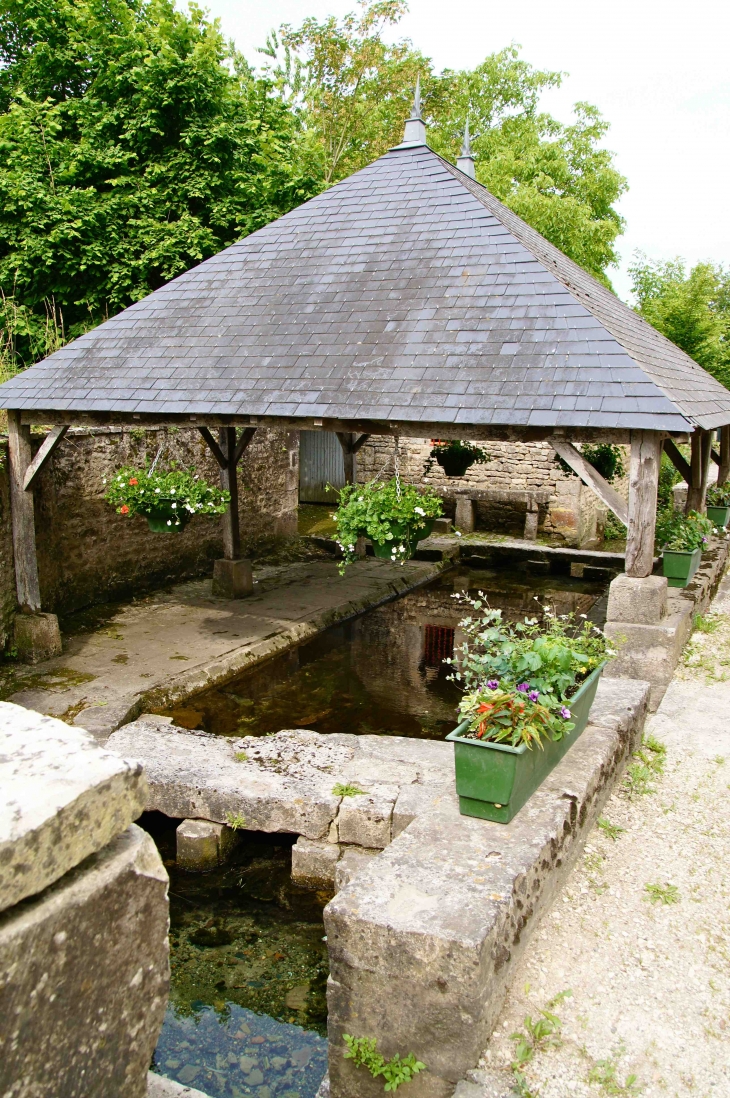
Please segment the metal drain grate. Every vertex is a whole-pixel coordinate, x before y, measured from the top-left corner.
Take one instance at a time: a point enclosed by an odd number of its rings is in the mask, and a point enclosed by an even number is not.
[[[455,629],[436,625],[426,625],[424,641],[424,662],[427,667],[438,667],[445,658],[453,658]]]

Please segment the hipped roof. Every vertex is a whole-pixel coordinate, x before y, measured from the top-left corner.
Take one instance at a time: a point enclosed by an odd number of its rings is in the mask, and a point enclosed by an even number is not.
[[[10,409],[67,412],[242,415],[455,425],[504,425],[652,429],[678,432],[730,423],[730,393],[703,369],[479,185],[423,144],[398,146],[362,170],[175,279],[0,387],[0,405]]]

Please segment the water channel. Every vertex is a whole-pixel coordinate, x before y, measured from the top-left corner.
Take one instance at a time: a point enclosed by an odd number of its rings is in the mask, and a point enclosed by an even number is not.
[[[145,820],[162,853],[170,875],[172,985],[169,1006],[154,1061],[155,1071],[214,1096],[270,1098],[313,1098],[326,1069],[326,985],[328,958],[321,913],[330,895],[301,889],[291,883],[291,849],[295,836],[246,833],[230,864],[210,874],[187,874],[175,868],[175,822],[151,813]],[[530,575],[515,569],[489,570],[460,567],[396,600],[331,629],[289,653],[169,711],[177,724],[223,735],[266,735],[284,728],[303,727],[322,732],[354,732],[441,739],[453,726],[458,693],[441,661],[459,641],[458,623],[465,610],[453,595],[482,593],[512,621],[542,613],[543,608],[586,615],[597,624],[604,624],[606,583],[549,575]]]

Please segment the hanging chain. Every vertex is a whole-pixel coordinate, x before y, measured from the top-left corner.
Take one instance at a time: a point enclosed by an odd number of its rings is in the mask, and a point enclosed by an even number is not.
[[[401,502],[401,489],[399,463],[399,438],[396,434],[395,438],[394,461],[396,488],[396,496],[398,501]]]
[[[163,440],[160,445],[151,467],[149,476],[153,474],[164,449],[166,440],[163,435]]]

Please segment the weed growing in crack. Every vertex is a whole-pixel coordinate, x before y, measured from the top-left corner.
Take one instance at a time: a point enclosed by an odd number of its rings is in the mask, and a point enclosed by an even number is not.
[[[646,884],[643,889],[647,894],[647,898],[652,904],[660,903],[664,905],[668,905],[675,904],[680,902],[680,896],[678,888],[671,884],[660,885],[658,884]]]
[[[633,1073],[627,1076],[623,1085],[618,1078],[618,1064],[616,1058],[612,1057],[596,1062],[589,1072],[587,1079],[589,1083],[599,1084],[607,1094],[612,1095],[627,1096],[639,1094],[642,1089],[637,1080],[637,1076]]]
[[[229,811],[226,815],[226,821],[228,826],[235,830],[237,830],[245,828],[246,820],[243,815]]]
[[[344,784],[340,783],[336,783],[332,789],[333,796],[348,797],[364,794],[367,793],[355,785],[348,783]]]
[[[235,757],[237,761],[242,762],[247,761],[248,757],[247,753],[243,751],[235,752]]]
[[[633,755],[634,761],[629,765],[625,779],[624,788],[629,798],[639,795],[645,795],[655,792],[655,786],[651,783],[664,774],[664,769],[666,757],[666,746],[650,734],[644,738],[642,745]]]
[[[600,817],[597,822],[597,825],[602,832],[614,841],[616,841],[621,833],[625,833],[626,829],[618,825],[612,823],[605,817]]]
[[[526,1015],[523,1022],[523,1030],[511,1034],[511,1039],[516,1041],[515,1058],[511,1066],[514,1072],[518,1072],[521,1067],[532,1060],[536,1052],[559,1047],[562,1043],[562,1022],[559,1016],[554,1013],[554,1008],[572,995],[572,990],[566,989],[553,997],[539,1013],[537,1018],[533,1019],[530,1015]]]
[[[720,627],[722,623],[719,618],[711,616],[705,616],[697,613],[694,617],[694,629],[702,633],[709,634],[715,633]]]

